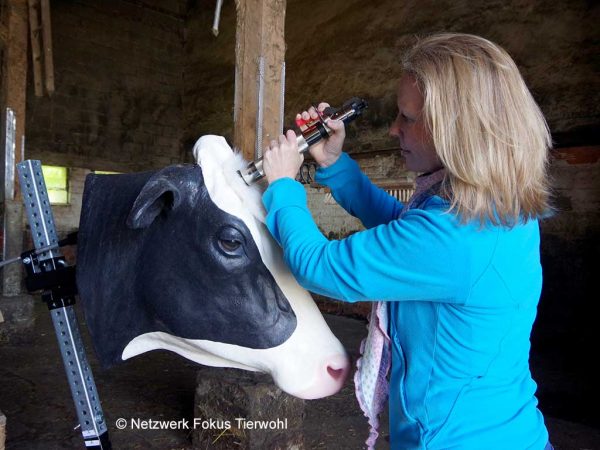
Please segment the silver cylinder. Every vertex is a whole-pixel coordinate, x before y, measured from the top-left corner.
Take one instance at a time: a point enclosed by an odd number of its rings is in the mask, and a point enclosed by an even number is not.
[[[257,160],[249,163],[248,167],[242,170],[237,171],[248,186],[259,180],[265,176],[263,168],[263,157]],[[304,153],[310,148],[303,135],[298,135],[296,140],[298,147],[298,153]]]

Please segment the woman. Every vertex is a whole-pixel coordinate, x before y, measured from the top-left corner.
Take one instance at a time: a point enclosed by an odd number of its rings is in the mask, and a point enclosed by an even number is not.
[[[293,131],[278,139],[265,154],[264,168],[270,185],[262,198],[268,213],[267,225],[284,250],[285,260],[300,283],[311,291],[350,302],[367,300],[384,302],[382,324],[390,339],[391,367],[389,394],[391,447],[395,449],[549,449],[548,434],[535,397],[536,386],[528,369],[529,339],[543,280],[539,255],[539,219],[549,210],[546,165],[551,142],[547,125],[509,54],[484,38],[462,34],[440,34],[423,39],[406,53],[398,91],[398,115],[389,132],[398,140],[408,169],[424,173],[417,178],[417,192],[406,206],[372,184],[342,149],[345,131],[341,122],[328,122],[335,133],[323,144],[310,149],[319,166],[316,181],[329,186],[336,201],[364,224],[366,229],[340,241],[329,241],[320,233],[307,208],[305,190],[294,179],[303,158],[298,155]],[[313,109],[301,113],[304,120],[317,115]]]

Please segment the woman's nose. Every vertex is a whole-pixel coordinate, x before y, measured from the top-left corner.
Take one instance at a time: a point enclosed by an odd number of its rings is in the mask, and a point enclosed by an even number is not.
[[[400,133],[401,133],[400,127],[398,123],[398,119],[394,120],[390,126],[389,131],[389,136],[392,137],[400,137]]]

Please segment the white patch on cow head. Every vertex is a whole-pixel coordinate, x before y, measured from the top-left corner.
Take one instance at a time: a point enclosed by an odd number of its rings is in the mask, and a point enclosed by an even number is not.
[[[220,209],[243,220],[250,231],[264,263],[288,301],[297,318],[297,327],[287,341],[276,347],[268,349],[256,349],[206,340],[185,339],[162,332],[148,333],[137,337],[129,343],[123,352],[122,358],[127,359],[138,354],[155,349],[165,349],[170,350],[198,363],[210,366],[239,368],[270,373],[277,385],[286,392],[304,399],[317,398],[333,394],[341,388],[349,369],[349,360],[343,347],[331,332],[309,293],[300,286],[284,263],[282,251],[270,234],[265,225],[265,211],[262,204],[263,187],[259,185],[247,186],[236,171],[246,167],[247,163],[240,154],[233,151],[221,136],[202,136],[194,146],[194,155],[202,170],[205,185],[212,201]]]
[[[222,136],[207,135],[202,137],[196,142],[193,152],[198,164],[202,167],[205,185],[213,201],[223,210],[232,214],[238,213],[240,205],[261,222],[265,223],[266,212],[262,203],[262,197],[265,187],[264,183],[256,183],[250,187],[245,183],[237,171],[246,168],[248,163],[239,152],[233,151]],[[232,190],[236,195],[236,201],[231,203],[232,198],[227,198],[225,204],[221,205],[216,202],[230,195]],[[223,189],[224,185],[228,187]]]

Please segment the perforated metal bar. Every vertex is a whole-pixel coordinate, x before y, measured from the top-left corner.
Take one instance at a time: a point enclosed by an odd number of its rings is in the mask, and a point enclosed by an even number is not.
[[[58,240],[56,234],[53,215],[44,180],[40,161],[34,160],[26,160],[17,164],[17,166],[23,199],[32,234],[34,245],[36,249],[51,245],[57,244]],[[56,249],[45,252],[39,255],[39,262],[60,256],[60,252]]]
[[[107,450],[111,448],[108,438],[107,428],[92,373],[86,355],[73,306],[63,306],[50,310],[64,366],[86,448]],[[58,243],[52,211],[49,200],[40,161],[27,160],[17,164],[23,199],[36,250]],[[40,254],[38,258],[40,263],[49,260],[53,261],[46,270],[56,270],[54,259],[62,256],[57,248]]]
[[[52,319],[57,336],[65,370],[74,402],[76,406],[77,414],[83,436],[86,440],[96,438],[106,432],[107,428],[91,369],[88,363],[78,326],[77,319],[72,305],[67,307],[58,308],[51,311]]]

